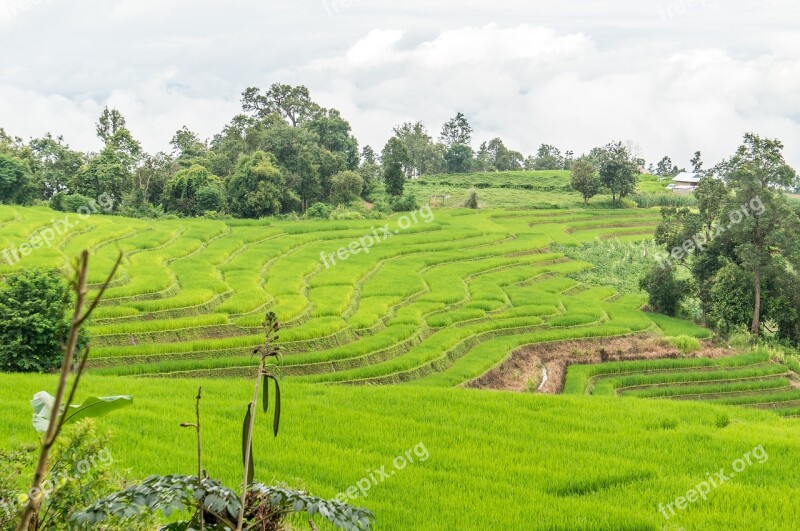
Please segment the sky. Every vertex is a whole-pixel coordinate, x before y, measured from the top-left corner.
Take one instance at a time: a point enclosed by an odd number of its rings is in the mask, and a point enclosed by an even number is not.
[[[240,93],[248,86],[266,87],[275,82],[307,85],[315,102],[341,110],[362,145],[369,144],[379,150],[399,123],[422,120],[435,138],[445,120],[462,111],[474,127],[474,144],[500,136],[508,147],[529,155],[543,142],[580,153],[615,140],[630,142],[649,163],[669,154],[678,165],[687,166],[694,151],[701,150],[708,166],[731,154],[747,131],[783,140],[788,161],[800,170],[800,4],[794,0],[729,1],[717,0],[534,0],[406,0],[393,2],[375,0],[0,0],[0,127],[25,140],[49,132],[62,136],[75,149],[98,150],[94,124],[104,106],[118,107],[147,152],[168,151],[171,137],[183,124],[209,140],[240,110]]]

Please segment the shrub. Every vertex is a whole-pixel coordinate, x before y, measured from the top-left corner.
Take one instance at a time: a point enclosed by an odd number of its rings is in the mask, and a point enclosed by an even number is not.
[[[700,350],[700,341],[696,338],[689,336],[682,335],[682,336],[675,337],[669,338],[670,343],[675,347],[679,349],[683,354],[688,354]]]
[[[475,190],[471,190],[467,200],[464,205],[467,208],[478,209],[478,198],[477,194]]]
[[[305,215],[306,218],[317,219],[329,219],[331,214],[332,210],[330,206],[321,202],[317,202],[313,204],[306,210]]]
[[[676,315],[682,301],[690,291],[690,285],[688,281],[675,278],[673,269],[668,266],[663,267],[656,265],[640,280],[640,288],[647,292],[649,296],[648,304],[651,310],[672,316]]]
[[[412,192],[408,192],[402,196],[392,201],[392,209],[396,212],[403,212],[415,210],[419,207],[415,196]]]
[[[68,330],[69,322],[67,312],[70,301],[67,283],[56,270],[26,269],[9,277],[0,292],[0,370],[11,372],[48,372],[61,365],[62,351],[60,340]],[[80,348],[86,343],[86,334],[80,338]]]
[[[90,210],[93,203],[91,199],[80,194],[64,195],[60,202],[63,211],[68,212],[76,212],[83,207],[90,208]]]
[[[225,202],[224,195],[218,186],[206,185],[197,190],[196,197],[197,209],[198,213],[204,213],[210,211],[218,212],[223,210]]]
[[[331,177],[331,197],[334,201],[346,203],[351,201],[360,197],[363,191],[364,185],[364,181],[361,175],[352,171],[344,171],[336,174]]]

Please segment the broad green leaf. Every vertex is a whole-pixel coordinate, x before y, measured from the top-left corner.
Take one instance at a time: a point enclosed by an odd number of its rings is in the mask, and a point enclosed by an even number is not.
[[[100,397],[89,397],[81,404],[70,405],[65,414],[64,424],[70,424],[86,418],[98,418],[116,410],[132,404],[133,400],[132,396],[122,395],[123,396]],[[44,390],[34,394],[31,404],[34,410],[32,422],[37,432],[42,433],[46,432],[51,418],[55,398]]]

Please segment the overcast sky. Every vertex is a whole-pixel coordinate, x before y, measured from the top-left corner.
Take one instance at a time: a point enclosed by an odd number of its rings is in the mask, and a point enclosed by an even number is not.
[[[508,146],[529,155],[543,142],[580,153],[614,139],[635,141],[649,162],[669,153],[680,165],[688,165],[693,150],[701,149],[710,164],[731,153],[747,130],[784,140],[788,161],[800,169],[800,4],[795,0],[726,1],[720,0],[537,0],[401,0],[0,0],[0,127],[26,139],[49,131],[63,135],[75,149],[98,149],[93,125],[104,105],[118,107],[126,117],[130,129],[148,151],[167,150],[173,133],[184,124],[205,138],[213,137],[239,109],[240,92],[248,86],[266,87],[275,82],[307,85],[318,103],[340,109],[361,143],[381,148],[397,123],[422,120],[436,137],[443,121],[463,111],[475,129],[475,145],[499,135]]]

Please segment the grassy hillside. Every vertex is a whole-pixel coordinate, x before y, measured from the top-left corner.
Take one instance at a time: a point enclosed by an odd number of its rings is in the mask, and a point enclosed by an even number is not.
[[[265,311],[275,311],[284,323],[283,422],[278,440],[272,439],[266,422],[259,424],[256,448],[257,479],[282,481],[331,498],[382,466],[395,473],[352,502],[375,511],[379,529],[636,529],[720,528],[789,529],[795,518],[786,508],[800,491],[794,476],[800,429],[796,421],[757,409],[767,398],[780,394],[786,415],[792,415],[794,376],[759,353],[713,362],[699,358],[571,367],[564,397],[490,392],[459,387],[501,365],[515,348],[535,343],[636,334],[707,337],[708,331],[686,322],[640,311],[644,298],[629,277],[645,266],[640,243],[649,240],[660,216],[656,209],[487,210],[439,209],[413,220],[397,214],[388,220],[296,221],[136,220],[95,214],[16,263],[0,265],[0,275],[31,266],[65,266],[84,247],[92,251],[92,283],[100,283],[120,249],[127,253],[122,267],[90,327],[94,338],[92,367],[79,396],[133,394],[135,405],[98,422],[115,433],[110,453],[131,479],[154,473],[193,473],[194,451],[191,433],[177,425],[192,418],[197,385],[204,387],[207,469],[233,486],[239,481],[241,416],[253,389],[240,377],[254,374],[252,348],[264,338],[259,326]],[[0,449],[36,441],[30,425],[30,395],[56,385],[52,376],[0,375],[1,422]],[[65,216],[47,209],[0,206],[0,248],[17,248]],[[770,455],[668,520],[659,511],[713,473],[727,467],[759,445]],[[708,404],[643,398],[679,398],[681,388],[696,398],[718,398],[719,392],[739,392],[746,402],[707,399]],[[417,447],[429,455],[401,470],[393,468],[393,458]],[[380,233],[369,248],[342,260],[337,251]],[[509,192],[565,196],[565,192],[497,188]]]
[[[637,309],[644,300],[639,292],[621,296],[614,290],[568,277],[593,265],[547,249],[554,244],[567,245],[613,237],[628,242],[649,238],[660,214],[656,210],[562,211],[503,212],[444,209],[417,215],[417,224],[405,215],[386,220],[389,236],[381,236],[368,248],[343,260],[336,257],[337,251],[379,233],[384,222],[365,220],[334,222],[255,222],[196,220],[138,220],[94,215],[46,248],[39,249],[13,266],[0,266],[0,274],[22,267],[64,265],[84,247],[93,250],[91,282],[101,282],[120,248],[127,258],[90,327],[94,337],[92,369],[103,374],[167,374],[185,376],[230,376],[250,373],[255,365],[250,350],[262,340],[260,325],[266,310],[274,311],[284,323],[281,339],[287,351],[285,374],[305,382],[351,382],[388,383],[423,379],[427,382],[454,386],[479,376],[521,344],[575,338],[617,335],[659,329],[650,317]],[[48,209],[0,207],[2,247],[21,245],[57,215]],[[686,323],[681,332],[700,336],[706,332]]]
[[[799,425],[762,412],[697,404],[594,397],[523,395],[459,389],[408,388],[400,386],[374,388],[312,387],[287,383],[284,389],[284,422],[278,439],[272,438],[267,421],[258,424],[255,452],[257,478],[282,480],[331,498],[384,465],[389,477],[352,502],[375,511],[378,529],[727,529],[792,529],[797,517],[789,507],[800,493],[796,477],[796,456],[800,450]],[[135,395],[133,406],[97,422],[115,432],[110,451],[116,463],[138,478],[151,473],[192,473],[194,466],[193,434],[177,425],[193,418],[193,397],[199,384],[203,385],[206,434],[206,467],[233,485],[239,480],[241,415],[251,391],[244,381],[141,380],[89,377],[81,395],[125,392]],[[53,388],[52,377],[4,376],[0,380],[0,398],[4,405],[0,448],[34,440],[26,398],[42,387]],[[735,461],[760,444],[769,458],[762,465],[755,462],[703,499],[666,520],[658,510],[721,469],[730,472]],[[430,456],[397,471],[393,459],[416,447]]]
[[[571,208],[585,208],[583,200],[579,193],[572,191],[570,185],[570,171],[546,170],[544,171],[521,171],[456,174],[427,175],[406,183],[406,189],[413,192],[420,202],[427,202],[432,195],[450,195],[445,201],[447,206],[456,207],[463,205],[472,189],[477,190],[480,207],[485,208],[534,209]],[[643,174],[639,176],[638,190],[642,194],[672,197],[676,195],[666,189],[667,180],[661,180],[656,176]],[[591,199],[590,207],[612,208],[611,194],[601,194]]]

